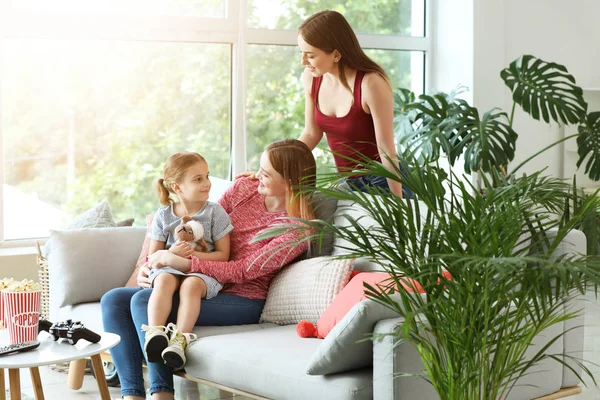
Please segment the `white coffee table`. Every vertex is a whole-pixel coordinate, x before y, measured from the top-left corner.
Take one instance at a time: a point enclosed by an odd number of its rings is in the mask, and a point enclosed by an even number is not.
[[[29,368],[36,400],[43,400],[44,396],[38,367],[41,366],[83,359],[87,357],[91,358],[94,371],[102,400],[111,400],[104,372],[103,365],[100,354],[120,343],[120,336],[111,333],[97,332],[102,336],[99,343],[91,343],[81,338],[76,345],[71,345],[64,339],[55,342],[52,336],[45,332],[41,332],[38,337],[41,345],[36,349],[10,355],[0,356],[0,400],[5,400],[6,387],[5,386],[4,369],[9,369],[10,393],[11,400],[21,399],[20,378],[20,368]],[[6,330],[0,330],[0,346],[8,345],[8,334]]]

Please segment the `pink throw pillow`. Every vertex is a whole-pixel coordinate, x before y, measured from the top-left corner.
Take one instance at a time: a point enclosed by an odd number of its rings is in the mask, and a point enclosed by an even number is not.
[[[390,278],[390,274],[384,273],[363,272],[355,275],[335,298],[318,320],[316,328],[317,337],[322,339],[326,337],[327,335],[355,304],[365,299],[364,286],[365,282],[373,286]]]
[[[316,337],[323,339],[347,313],[351,308],[362,300],[366,299],[364,283],[374,287],[378,284],[388,285],[389,284],[395,286],[392,280],[387,281],[391,276],[387,273],[362,272],[353,276],[349,282],[320,317],[316,326]],[[408,278],[404,278],[400,282],[405,289],[409,292],[415,291],[422,293],[423,291],[420,284]],[[447,279],[451,278],[447,270],[441,274]],[[311,337],[305,336],[299,335],[302,337]]]

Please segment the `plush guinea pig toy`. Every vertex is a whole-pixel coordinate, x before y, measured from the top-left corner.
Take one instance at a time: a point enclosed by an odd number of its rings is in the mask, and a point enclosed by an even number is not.
[[[181,220],[183,222],[175,228],[175,236],[178,242],[187,242],[194,246],[195,251],[204,252],[208,252],[208,247],[203,237],[204,231],[202,224],[194,220],[188,216],[183,216]]]

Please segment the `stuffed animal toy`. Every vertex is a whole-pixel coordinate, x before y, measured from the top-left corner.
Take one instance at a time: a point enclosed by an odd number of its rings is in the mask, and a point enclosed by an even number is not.
[[[181,224],[175,228],[175,236],[178,242],[187,242],[194,246],[195,251],[204,252],[209,252],[208,246],[203,237],[204,231],[202,224],[194,220],[188,216],[183,216],[181,220]]]

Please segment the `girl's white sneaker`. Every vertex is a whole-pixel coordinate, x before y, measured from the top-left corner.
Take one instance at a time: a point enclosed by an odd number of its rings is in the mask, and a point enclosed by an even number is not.
[[[169,343],[168,329],[164,326],[150,326],[143,324],[142,329],[145,333],[145,342],[144,349],[147,362],[161,363],[163,362],[162,353]]]
[[[173,324],[168,324],[167,329],[171,331],[171,335],[168,346],[164,350],[162,353],[162,358],[167,365],[177,370],[183,368],[186,362],[185,352],[187,348],[193,341],[197,340],[197,335],[190,333],[183,333]]]

